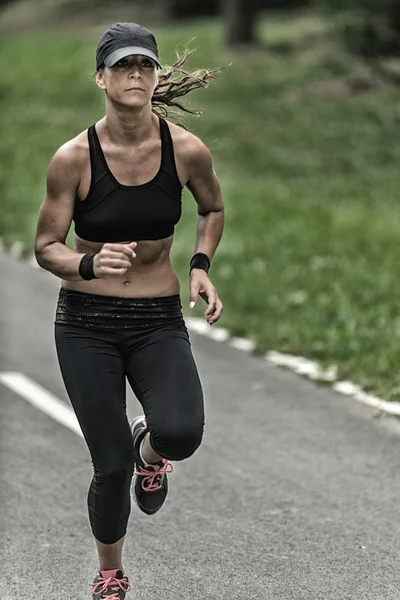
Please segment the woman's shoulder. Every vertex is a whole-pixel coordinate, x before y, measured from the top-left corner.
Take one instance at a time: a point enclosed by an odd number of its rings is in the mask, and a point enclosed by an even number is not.
[[[205,143],[200,138],[182,127],[168,121],[167,122],[169,126],[174,146],[175,153],[187,160],[198,160],[209,156],[210,152]]]
[[[51,160],[51,164],[55,164],[59,166],[71,167],[75,167],[82,164],[82,161],[89,157],[89,144],[88,142],[87,129],[73,138],[62,144],[55,152]]]
[[[87,130],[84,130],[77,135],[73,138],[67,141],[58,148],[57,152],[63,155],[72,159],[75,158],[81,158],[82,153],[87,153],[89,146],[88,139]]]

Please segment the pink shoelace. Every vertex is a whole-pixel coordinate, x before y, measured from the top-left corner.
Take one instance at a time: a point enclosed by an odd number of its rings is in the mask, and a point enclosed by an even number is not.
[[[108,577],[107,579],[100,577],[98,582],[94,584],[90,584],[93,588],[93,594],[100,594],[111,591],[116,593],[106,596],[107,600],[120,600],[118,594],[119,590],[126,592],[131,591],[131,586],[126,580],[122,579],[117,579],[113,577]]]
[[[155,492],[162,489],[162,476],[168,473],[172,473],[173,469],[173,465],[169,463],[167,459],[162,459],[162,465],[158,464],[146,464],[145,467],[140,467],[140,471],[134,471],[134,474],[143,478],[141,482],[142,489],[147,492]]]

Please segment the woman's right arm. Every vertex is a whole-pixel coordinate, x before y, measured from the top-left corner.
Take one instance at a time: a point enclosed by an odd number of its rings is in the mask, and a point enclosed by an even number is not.
[[[64,245],[71,225],[74,209],[76,196],[80,181],[81,160],[71,142],[63,146],[57,151],[49,165],[47,176],[47,190],[39,214],[35,242],[35,254],[38,265],[64,280],[73,281],[83,280],[79,274],[79,265],[85,253],[79,253]],[[132,265],[132,261],[136,256],[135,252],[136,242],[132,242],[128,245],[117,243],[105,243],[95,257],[94,264],[94,272],[97,278],[107,279],[122,277]]]
[[[84,254],[76,252],[65,245],[65,240],[68,234],[72,220],[77,190],[80,182],[80,173],[79,164],[71,143],[67,143],[56,152],[50,163],[47,174],[47,190],[39,214],[35,242],[35,256],[39,265],[60,278],[71,281],[82,279],[79,274],[79,265]]]

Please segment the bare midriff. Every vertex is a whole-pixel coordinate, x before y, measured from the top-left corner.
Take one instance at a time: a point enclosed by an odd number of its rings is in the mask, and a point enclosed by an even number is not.
[[[94,294],[123,297],[142,298],[171,296],[180,293],[180,283],[170,261],[170,251],[173,241],[173,236],[163,239],[138,241],[135,249],[136,257],[132,259],[132,266],[123,276],[95,279],[88,281],[83,280],[73,281],[62,280],[62,286],[67,289]],[[79,253],[99,253],[104,243],[91,242],[82,239],[75,235],[74,244],[75,251]],[[119,242],[128,244],[135,240]]]

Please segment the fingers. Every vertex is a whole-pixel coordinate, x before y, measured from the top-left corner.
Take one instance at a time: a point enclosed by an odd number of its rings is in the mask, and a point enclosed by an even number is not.
[[[105,267],[116,268],[122,268],[129,269],[132,265],[131,261],[127,258],[109,258],[107,257],[102,260],[100,260],[100,265],[101,265]]]
[[[197,285],[192,285],[190,289],[190,305],[189,303],[190,308],[194,308],[196,305],[198,300],[199,286]]]
[[[105,268],[122,268],[129,269],[132,265],[132,257],[128,258],[126,255],[115,253],[108,254],[106,253],[100,253],[98,260],[98,266]]]
[[[221,301],[219,298],[215,288],[213,288],[204,293],[204,299],[207,301],[208,305],[203,315],[210,325],[218,321],[222,314],[223,310],[223,306]]]
[[[125,275],[131,266],[130,263],[125,263],[121,261],[118,261],[114,264],[106,260],[102,262],[100,256],[98,261],[95,256],[94,265],[94,275],[98,278],[120,277]]]
[[[214,312],[217,299],[217,294],[215,289],[211,289],[206,292],[206,300],[208,304],[207,308],[205,311],[203,317],[208,319]]]
[[[103,267],[98,271],[99,275],[95,272],[96,276],[99,278],[113,278],[113,277],[117,278],[125,275],[128,269],[126,268],[117,268]]]
[[[208,320],[210,324],[210,325],[218,321],[220,318],[222,314],[223,310],[223,305],[219,298],[217,296],[217,299],[214,312]]]
[[[121,253],[125,255],[129,258],[136,257],[136,253],[134,251],[137,245],[136,241],[131,243],[131,244],[109,243],[104,244],[101,250],[104,254],[121,254]]]
[[[96,277],[100,278],[119,277],[124,276],[131,267],[132,265],[132,260],[137,256],[133,249],[137,246],[136,242],[132,242],[131,244],[105,243],[99,253],[95,256],[94,263],[94,270]]]

